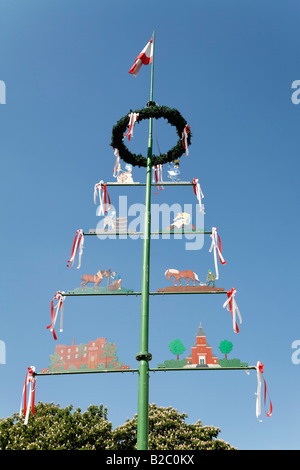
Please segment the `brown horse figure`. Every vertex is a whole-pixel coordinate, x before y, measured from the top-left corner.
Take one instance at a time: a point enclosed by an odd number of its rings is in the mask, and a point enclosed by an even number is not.
[[[81,284],[81,290],[83,287],[83,285],[86,289],[86,284],[90,282],[94,282],[94,289],[97,289],[98,285],[100,284],[104,276],[108,277],[109,275],[110,274],[106,271],[104,270],[100,271],[100,270],[94,275],[86,274],[81,277],[81,279],[83,282]]]
[[[189,280],[195,281],[194,282],[194,286],[195,286],[197,281],[200,285],[205,285],[200,282],[200,281],[197,275],[197,274],[190,270],[182,271],[181,271],[174,269],[168,269],[165,273],[166,276],[169,281],[173,275],[174,279],[174,285],[176,286],[178,281],[178,285],[181,286],[180,278],[181,279],[185,279],[187,283],[188,286],[189,284]]]

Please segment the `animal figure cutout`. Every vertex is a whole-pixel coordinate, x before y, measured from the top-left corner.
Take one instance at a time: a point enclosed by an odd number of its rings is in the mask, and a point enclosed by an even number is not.
[[[84,286],[86,290],[86,284],[91,282],[92,284],[93,282],[95,291],[101,282],[104,276],[109,277],[109,272],[104,270],[100,270],[94,275],[86,274],[81,277],[82,282],[81,285],[81,290],[82,290]]]
[[[170,178],[172,182],[178,182],[180,181],[179,177],[178,177],[180,173],[179,166],[179,160],[175,160],[175,161],[171,163],[173,164],[169,163],[168,168],[169,166],[169,170],[167,170],[168,174],[168,178]]]
[[[185,279],[187,283],[186,285],[189,285],[189,281],[193,281],[194,282],[194,286],[196,286],[196,282],[197,282],[201,285],[206,285],[200,281],[197,275],[197,274],[190,270],[182,271],[181,271],[174,269],[168,269],[165,273],[166,277],[169,281],[173,275],[174,279],[174,285],[177,286],[176,282],[178,282],[179,287],[180,286],[182,285],[180,281],[180,279]]]
[[[132,170],[132,165],[130,164],[126,164],[125,166],[125,170],[122,170],[120,163],[119,163],[117,167],[116,175],[118,184],[119,183],[133,183]]]

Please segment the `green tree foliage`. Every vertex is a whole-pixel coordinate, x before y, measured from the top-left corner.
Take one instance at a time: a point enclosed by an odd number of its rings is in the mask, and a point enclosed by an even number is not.
[[[186,349],[182,342],[177,337],[176,339],[169,343],[168,345],[171,352],[177,356],[177,360],[179,360],[179,355],[183,353]]]
[[[54,353],[54,354],[49,356],[50,360],[49,371],[52,372],[56,372],[58,366],[64,365],[65,363],[61,358],[61,357],[58,353]]]
[[[151,404],[149,408],[149,450],[233,450],[235,449],[223,440],[217,439],[220,429],[212,426],[203,426],[200,420],[193,424],[187,424],[185,420],[188,415],[184,413],[180,414],[177,410],[171,407],[159,407],[155,404]],[[133,419],[127,421],[113,431],[114,449],[119,450],[134,450],[136,446],[137,416],[136,414]]]
[[[82,343],[78,345],[78,350],[77,357],[83,359],[84,357],[84,355],[86,351],[86,345],[83,343]]]
[[[83,414],[79,408],[72,412],[72,405],[62,409],[56,404],[44,404],[39,402],[35,408],[35,415],[30,415],[28,424],[24,426],[24,419],[17,414],[5,419],[0,419],[0,450],[136,450],[137,415],[120,426],[113,430],[112,425],[107,418],[107,409],[102,406],[90,406]],[[152,404],[149,408],[149,449],[154,450],[234,450],[229,444],[217,438],[221,429],[211,426],[203,426],[200,420],[191,425],[186,423],[187,414],[180,414],[177,410],[171,407],[165,408]]]
[[[219,348],[222,353],[225,354],[225,358],[227,359],[227,354],[228,354],[232,351],[233,347],[233,345],[230,341],[226,340],[224,340],[220,342]]]
[[[78,450],[82,449],[91,450],[99,450],[104,449],[111,443],[111,435],[112,425],[107,419],[107,410],[103,408],[103,405],[98,406],[91,406],[83,414],[79,408],[72,413],[72,405],[62,409],[58,405],[50,404],[44,404],[39,402],[35,408],[35,415],[30,415],[27,426],[24,426],[24,418],[20,419],[18,414],[15,414],[11,417],[0,420],[0,450]]]
[[[101,353],[100,357],[105,358],[105,368],[107,368],[108,364],[108,360],[109,358],[114,358],[116,353],[116,348],[113,343],[106,342],[102,350],[102,355]],[[110,360],[114,362],[113,359]]]

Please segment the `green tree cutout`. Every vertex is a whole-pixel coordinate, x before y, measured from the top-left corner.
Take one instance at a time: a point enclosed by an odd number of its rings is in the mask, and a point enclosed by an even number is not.
[[[78,349],[77,358],[79,358],[83,361],[84,356],[85,358],[86,345],[84,343],[80,343],[78,346]]]
[[[175,340],[171,341],[168,345],[171,352],[177,356],[177,361],[179,361],[179,355],[183,353],[186,349],[182,342],[177,337]]]
[[[59,366],[63,366],[65,363],[61,358],[61,357],[58,353],[54,353],[54,354],[49,356],[50,361],[49,370],[51,372],[55,372]]]
[[[115,358],[116,354],[116,348],[113,343],[110,343],[108,342],[103,346],[102,353],[100,356],[100,357],[105,358],[105,368],[109,367],[108,366],[108,358]],[[116,362],[115,360],[114,362]],[[113,362],[113,359],[112,360]]]
[[[227,354],[228,354],[232,351],[233,347],[233,345],[230,341],[226,340],[224,340],[220,342],[219,348],[222,353],[225,354],[225,358],[227,359]]]

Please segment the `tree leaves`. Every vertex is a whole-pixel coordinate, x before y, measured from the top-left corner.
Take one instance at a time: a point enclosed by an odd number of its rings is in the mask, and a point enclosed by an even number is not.
[[[112,425],[107,418],[107,409],[102,406],[91,405],[83,414],[79,408],[74,411],[72,405],[65,408],[61,408],[53,403],[48,404],[39,402],[35,409],[35,415],[30,415],[28,423],[25,427],[22,420],[17,413],[6,419],[0,419],[0,450],[135,450],[137,437],[137,415],[120,426],[113,430]],[[152,403],[149,407],[149,450],[211,450],[222,449],[230,450],[235,449],[227,443],[217,438],[221,429],[211,426],[203,426],[200,420],[193,424],[186,424],[187,414],[179,412],[171,407],[159,407]]]

